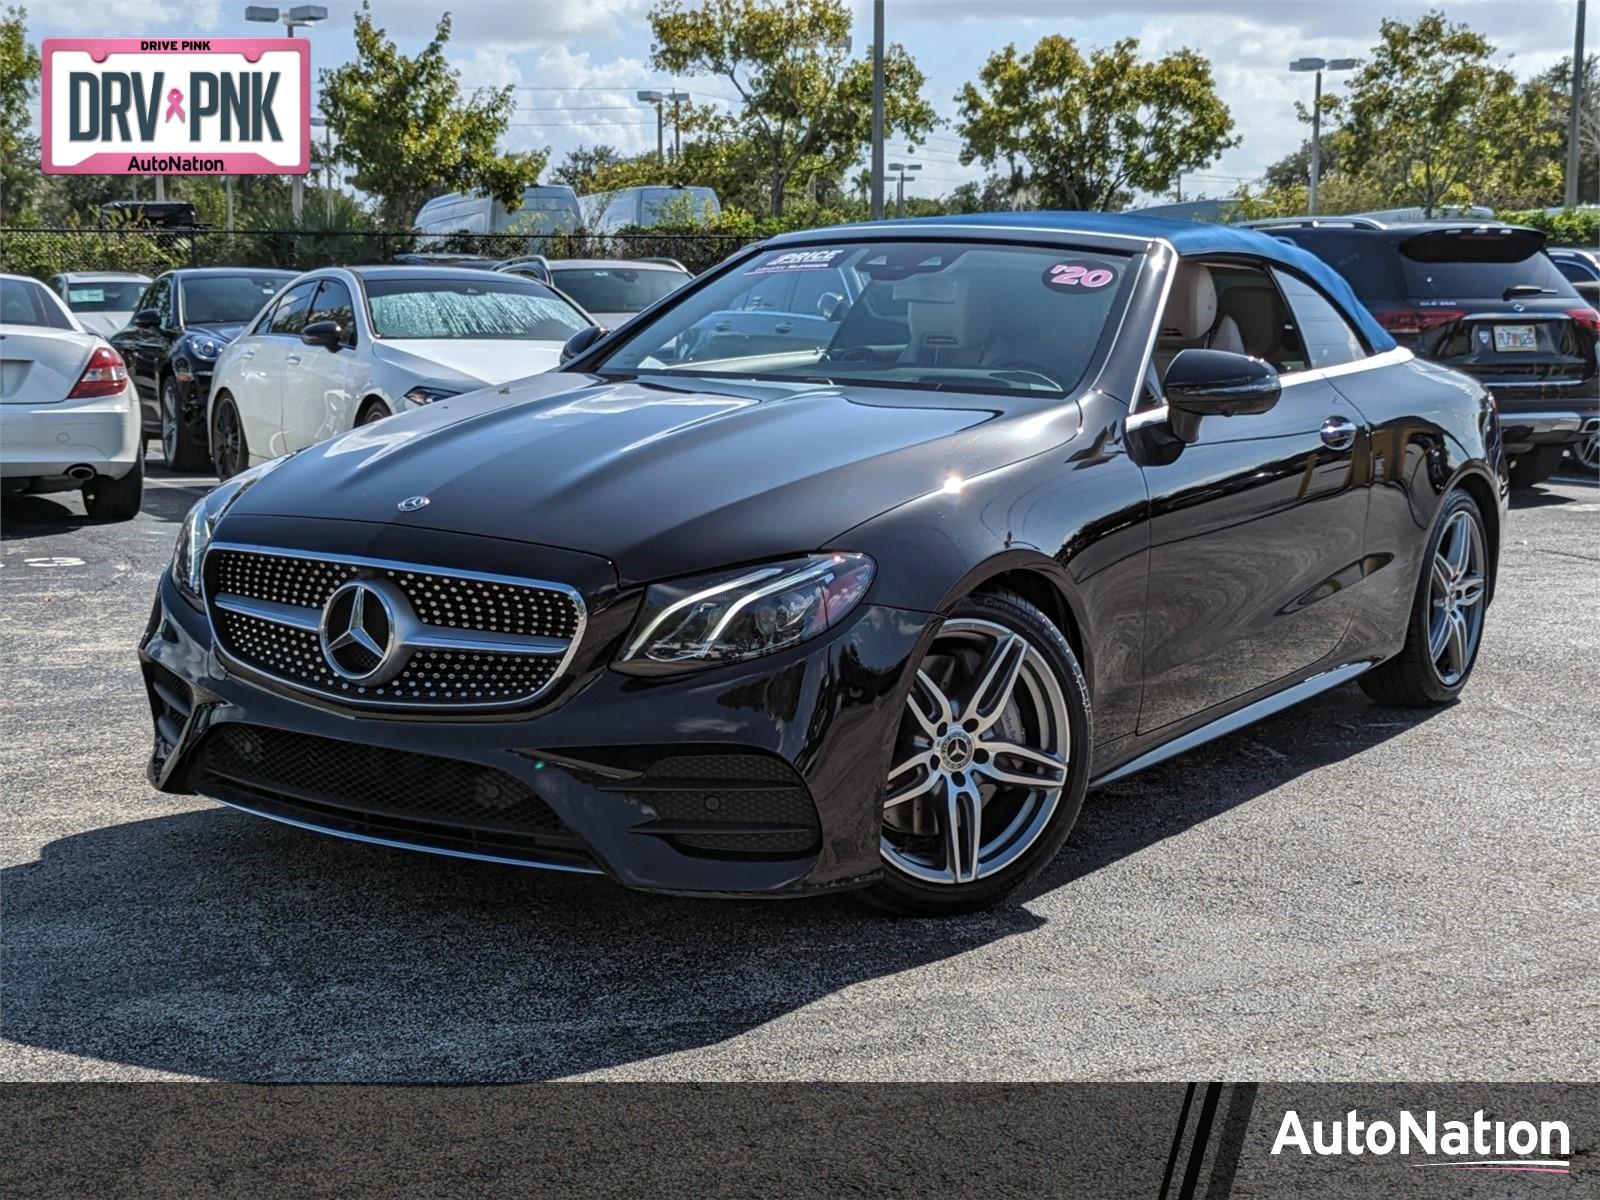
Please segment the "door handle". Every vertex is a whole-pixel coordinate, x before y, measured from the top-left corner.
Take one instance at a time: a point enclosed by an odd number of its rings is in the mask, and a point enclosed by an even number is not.
[[[287,365],[297,365],[302,361],[300,356],[296,354],[286,356],[284,360]]]
[[[1350,448],[1356,439],[1357,426],[1347,418],[1340,416],[1330,416],[1322,423],[1320,435],[1325,444],[1333,449],[1342,451]]]

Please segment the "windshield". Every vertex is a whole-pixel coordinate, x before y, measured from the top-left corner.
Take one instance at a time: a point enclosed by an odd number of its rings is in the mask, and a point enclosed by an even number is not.
[[[272,274],[200,275],[183,278],[181,284],[183,321],[187,324],[238,324],[250,321],[293,275],[286,272]]]
[[[552,277],[556,286],[591,313],[633,313],[642,310],[686,283],[690,277],[677,271],[653,269],[609,268],[552,268]]]
[[[390,339],[471,339],[563,341],[590,324],[572,305],[535,281],[508,277],[503,279],[403,279],[369,280],[365,286],[374,335]]]
[[[132,312],[147,285],[146,281],[96,281],[69,283],[67,289],[67,304],[74,312],[85,313]]]
[[[1111,252],[969,243],[905,243],[822,245],[770,250],[742,262],[644,326],[599,363],[600,373],[707,374],[981,392],[1067,392],[1077,385],[1124,301],[1134,271],[1132,258]]]

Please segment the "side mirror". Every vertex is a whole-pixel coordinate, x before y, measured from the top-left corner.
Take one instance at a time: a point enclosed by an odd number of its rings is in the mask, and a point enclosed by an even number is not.
[[[338,322],[330,320],[311,322],[302,329],[300,336],[303,343],[315,346],[321,346],[331,351],[337,351],[342,344],[343,330]]]
[[[160,311],[156,308],[152,307],[139,310],[134,317],[134,326],[143,329],[156,329],[160,327],[161,321]]]
[[[564,363],[584,353],[608,331],[600,327],[592,325],[576,332],[565,342],[560,353],[560,362]]]
[[[1186,443],[1197,441],[1201,417],[1258,414],[1271,410],[1280,395],[1281,387],[1277,371],[1262,359],[1226,351],[1196,348],[1182,350],[1171,361],[1162,380],[1173,434]]]
[[[844,299],[839,293],[825,292],[819,296],[817,303],[817,312],[820,317],[829,322],[836,322],[842,320]]]

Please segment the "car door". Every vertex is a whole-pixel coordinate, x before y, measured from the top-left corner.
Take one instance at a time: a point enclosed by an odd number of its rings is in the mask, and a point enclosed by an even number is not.
[[[290,288],[276,301],[252,361],[246,365],[259,373],[259,384],[252,388],[251,413],[240,412],[251,451],[273,457],[287,452],[293,444],[283,424],[283,398],[286,387],[293,386],[308,347],[301,342],[299,335],[305,324],[310,302],[319,281],[312,279],[299,282]]]
[[[173,324],[173,278],[170,273],[161,276],[151,283],[139,300],[134,316],[146,309],[154,309],[161,315],[155,327],[140,326],[132,321],[111,340],[123,357],[141,397],[150,409],[154,404],[157,394],[157,376],[168,340],[162,329]]]
[[[354,306],[349,286],[337,276],[321,277],[306,314],[304,325],[325,321],[338,322],[343,332],[338,350],[303,343],[286,352],[281,401],[284,450],[295,450],[325,439],[353,426],[355,405],[351,390],[357,360]]]
[[[283,293],[268,303],[246,330],[225,350],[213,386],[214,397],[224,391],[233,399],[253,461],[274,456],[272,442],[280,427],[280,402],[276,370],[268,371],[268,365],[276,358],[270,327]]]
[[[1196,441],[1153,459],[1144,468],[1151,504],[1151,545],[1141,733],[1184,720],[1310,668],[1335,652],[1356,609],[1351,587],[1360,577],[1368,496],[1369,435],[1360,413],[1332,384],[1306,347],[1299,322],[1272,273],[1259,262],[1233,260],[1210,266],[1218,292],[1217,315],[1204,344],[1263,357],[1280,369],[1282,391],[1272,410],[1260,414],[1202,418]],[[1328,366],[1334,357],[1326,331],[1315,340]]]

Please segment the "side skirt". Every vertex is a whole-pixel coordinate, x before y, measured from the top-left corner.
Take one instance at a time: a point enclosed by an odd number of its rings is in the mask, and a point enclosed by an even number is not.
[[[1348,682],[1375,665],[1372,660],[1342,666],[1320,673],[1281,691],[1258,700],[1140,754],[1126,763],[1092,779],[1089,787],[1097,787],[1116,782],[1154,765],[1276,714],[1318,694]]]

